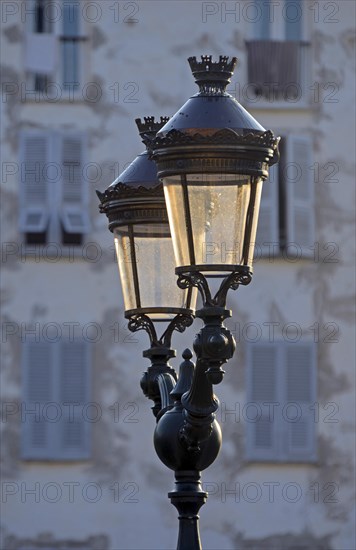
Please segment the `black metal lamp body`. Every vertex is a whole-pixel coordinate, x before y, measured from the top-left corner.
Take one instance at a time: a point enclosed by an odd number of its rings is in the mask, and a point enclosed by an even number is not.
[[[209,466],[218,455],[221,444],[221,432],[215,417],[218,401],[213,390],[213,384],[221,383],[224,372],[221,367],[232,357],[235,349],[235,340],[224,324],[224,320],[232,314],[226,307],[227,291],[251,282],[253,254],[263,180],[268,176],[268,167],[278,161],[278,140],[270,131],[266,131],[242,106],[225,91],[236,64],[236,58],[220,57],[218,62],[212,62],[211,56],[202,56],[200,63],[194,57],[188,60],[199,87],[199,93],[194,96],[154,135],[145,139],[150,158],[156,163],[158,176],[163,182],[179,288],[185,291],[185,302],[191,300],[195,289],[200,290],[204,305],[196,314],[205,324],[193,342],[197,359],[194,367],[191,351],[185,350],[177,384],[171,389],[175,375],[162,367],[158,387],[160,398],[156,398],[154,411],[157,417],[154,441],[157,454],[165,465],[175,471],[176,489],[168,495],[179,512],[180,526],[177,550],[196,550],[201,548],[198,526],[198,512],[208,495],[201,489],[200,472]],[[146,354],[158,357],[168,364],[167,357],[163,357],[164,345],[157,340]],[[138,311],[142,306],[135,290],[134,275],[131,292]],[[153,392],[147,392],[147,380],[142,381],[144,391],[152,400]],[[211,282],[221,281],[216,292],[212,293]],[[132,233],[124,236],[129,243],[136,237]],[[110,207],[106,212],[109,218],[112,211]],[[174,353],[166,347],[167,355]],[[129,204],[123,214],[130,211]],[[143,328],[150,331],[150,324]],[[167,384],[169,375],[173,379]]]

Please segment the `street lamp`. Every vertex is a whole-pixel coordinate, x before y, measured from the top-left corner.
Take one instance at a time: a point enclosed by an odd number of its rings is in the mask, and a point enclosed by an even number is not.
[[[193,550],[201,548],[198,526],[198,511],[209,496],[202,490],[199,473],[213,463],[218,454],[221,444],[221,432],[215,417],[219,402],[213,391],[213,384],[221,383],[224,372],[221,367],[233,356],[236,342],[223,321],[232,315],[226,307],[227,292],[251,281],[253,256],[263,181],[268,177],[268,167],[278,161],[278,139],[260,125],[226,90],[236,64],[236,58],[221,57],[214,63],[211,56],[202,56],[199,62],[194,56],[188,59],[192,71],[200,91],[188,100],[182,108],[154,134],[145,137],[149,160],[156,162],[158,179],[163,182],[165,198],[174,254],[178,287],[185,292],[184,305],[190,309],[194,292],[198,288],[203,301],[203,307],[194,314],[203,320],[204,324],[193,345],[196,356],[196,366],[191,361],[192,353],[185,349],[178,379],[167,396],[167,386],[160,381],[169,379],[172,386],[176,376],[164,368],[162,363],[157,381],[161,399],[156,399],[157,421],[154,437],[155,449],[161,461],[175,472],[176,488],[168,496],[179,511],[179,525],[178,550]],[[121,275],[125,294],[133,294],[134,282],[129,283],[129,277]],[[100,196],[103,211],[110,217],[110,206],[104,194]],[[169,265],[164,262],[156,264],[155,277],[159,277]],[[151,338],[151,353],[156,354],[161,342]],[[120,270],[126,273],[118,250]],[[191,320],[190,313],[185,311],[186,326]],[[132,330],[138,329],[135,325],[128,323]],[[117,232],[116,239],[123,239]]]
[[[128,327],[131,331],[146,330],[150,339],[150,348],[142,354],[151,360],[152,364],[142,377],[141,386],[146,396],[154,401],[153,412],[155,416],[164,410],[172,401],[170,394],[177,381],[176,371],[169,365],[169,359],[175,356],[175,351],[171,349],[171,338],[174,330],[182,332],[192,323],[197,292],[192,289],[182,290],[177,287],[174,271],[174,256],[162,184],[157,177],[157,169],[146,149],[133,161],[103,193],[96,191],[100,201],[100,211],[108,216],[109,229],[113,232],[125,307],[125,317],[129,320]],[[142,139],[146,143],[153,139],[157,132],[168,121],[168,117],[161,117],[160,122],[156,122],[153,117],[145,117],[143,122],[139,119],[135,119]],[[158,337],[155,323],[165,323],[165,329],[162,335]]]

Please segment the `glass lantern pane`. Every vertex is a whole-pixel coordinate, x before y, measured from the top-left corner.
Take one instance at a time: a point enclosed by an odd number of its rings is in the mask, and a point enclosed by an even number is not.
[[[189,175],[187,179],[196,260],[196,264],[241,264],[247,213],[250,196],[250,177],[235,175],[210,175]]]
[[[190,259],[187,232],[183,189],[180,176],[175,176],[171,177],[163,178],[165,198],[170,226],[176,266],[189,265],[194,262],[192,257]]]
[[[247,225],[245,240],[247,253],[246,256],[245,261],[248,265],[252,267],[253,263],[255,246],[259,215],[261,198],[262,192],[263,180],[260,178],[256,178],[256,180],[252,183],[251,188],[251,197],[249,211],[249,222]]]
[[[245,235],[247,216],[249,209],[251,193],[251,177],[246,175],[226,174],[188,174],[186,178],[186,185],[179,176],[168,177],[163,179],[167,206],[177,266],[206,264],[221,265],[239,265],[244,264]],[[190,227],[192,232],[193,254],[189,251],[189,235]]]
[[[115,238],[115,244],[124,299],[125,311],[140,308],[178,308],[195,307],[192,303],[187,307],[187,291],[180,290],[177,284],[177,278],[174,270],[175,266],[173,248],[168,224],[153,224],[149,225],[135,225],[116,228],[114,232]],[[147,313],[153,319],[169,319],[174,317],[174,313]]]

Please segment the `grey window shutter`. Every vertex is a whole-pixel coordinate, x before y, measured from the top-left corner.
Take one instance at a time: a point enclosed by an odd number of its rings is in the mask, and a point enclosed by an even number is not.
[[[53,424],[47,421],[47,404],[55,401],[54,345],[47,342],[37,342],[31,339],[24,342],[23,355],[23,367],[22,371],[23,377],[23,390],[24,400],[22,412],[22,457],[25,459],[47,459],[52,458],[54,443]]]
[[[66,0],[63,6],[63,36],[70,37],[79,36],[80,14],[80,7],[77,0]]]
[[[247,348],[247,391],[248,403],[254,403],[254,410],[260,412],[260,419],[255,422],[246,421],[247,439],[247,458],[251,460],[297,462],[312,461],[316,460],[316,439],[313,406],[316,400],[316,345],[312,342],[297,343],[276,342],[251,344]],[[276,405],[272,412],[272,403]]]
[[[84,172],[86,148],[86,141],[84,136],[80,135],[62,136],[60,148],[61,152],[62,186],[62,208],[61,217],[64,228],[68,233],[87,233],[89,230],[88,201],[88,192],[87,183],[84,179]]]
[[[257,259],[259,255],[265,256],[270,254],[272,258],[273,251],[277,248],[272,249],[272,245],[277,245],[279,248],[279,229],[278,192],[278,182],[279,178],[278,165],[274,165],[270,168],[268,180],[264,182],[262,192],[256,240],[255,256]]]
[[[42,232],[46,230],[49,221],[47,172],[50,153],[50,141],[48,135],[44,133],[25,132],[20,135],[20,155],[21,159],[20,182],[20,217],[19,215],[20,229],[23,232]]]
[[[306,460],[311,461],[316,459],[315,427],[313,405],[316,400],[316,346],[314,342],[307,343],[299,343],[286,345],[284,351],[285,355],[284,360],[284,404],[285,408],[282,420],[283,425],[284,445],[283,454],[287,460],[300,461]]]
[[[24,402],[22,424],[22,455],[23,459],[46,460],[82,460],[90,457],[91,419],[95,418],[96,410],[92,411],[87,407],[90,400],[90,388],[91,384],[90,375],[91,366],[90,361],[90,346],[88,342],[78,341],[40,342],[33,340],[29,340],[24,343],[23,354],[23,386]]]
[[[273,410],[269,404],[278,402],[278,350],[276,345],[272,343],[259,343],[247,346],[247,403],[245,408],[246,412],[246,428],[247,458],[251,460],[275,460],[278,455],[278,426],[271,411]]]
[[[297,15],[284,17],[285,21],[285,34],[286,40],[301,41],[302,39],[302,30],[303,18]],[[303,14],[303,9],[302,0],[285,0],[285,5],[284,7],[286,11],[285,13],[288,13],[288,8],[291,7],[290,13]]]
[[[90,343],[83,341],[60,341],[58,357],[58,396],[63,412],[59,426],[57,446],[62,459],[79,460],[89,458],[90,454],[90,445],[91,421],[97,413],[96,409],[91,410],[88,404],[90,400]]]
[[[256,6],[256,10],[259,15],[258,19],[254,22],[253,29],[253,37],[257,40],[269,40],[271,33],[271,24],[269,10],[268,2],[263,2],[260,0],[254,0]]]
[[[75,86],[76,91],[81,81],[82,65],[82,55],[81,57],[82,44],[78,38],[82,36],[80,10],[80,4],[75,0],[70,0],[63,6],[63,17],[61,33],[61,49],[62,81],[64,88]]]
[[[305,135],[291,135],[287,138],[285,175],[287,210],[287,244],[292,248],[296,248],[295,253],[299,252],[304,257],[311,257],[314,251],[315,227],[314,196],[314,183],[312,165],[313,146],[311,138]]]

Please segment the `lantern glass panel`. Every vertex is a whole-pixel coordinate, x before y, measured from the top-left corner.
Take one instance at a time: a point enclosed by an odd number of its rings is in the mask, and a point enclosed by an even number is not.
[[[170,222],[176,262],[176,266],[199,265],[216,265],[218,270],[218,265],[243,265],[247,263],[247,254],[251,259],[251,249],[246,255],[246,245],[251,243],[252,234],[256,232],[261,186],[263,182],[246,175],[226,174],[189,174],[185,177],[177,176],[165,177],[163,180],[168,214]]]
[[[147,313],[153,320],[170,320],[177,314],[168,311],[172,308],[193,308],[192,301],[188,304],[188,291],[184,291],[178,288],[174,271],[175,261],[168,223],[156,224],[120,226],[114,229],[115,245],[124,299],[125,311],[145,308]]]

